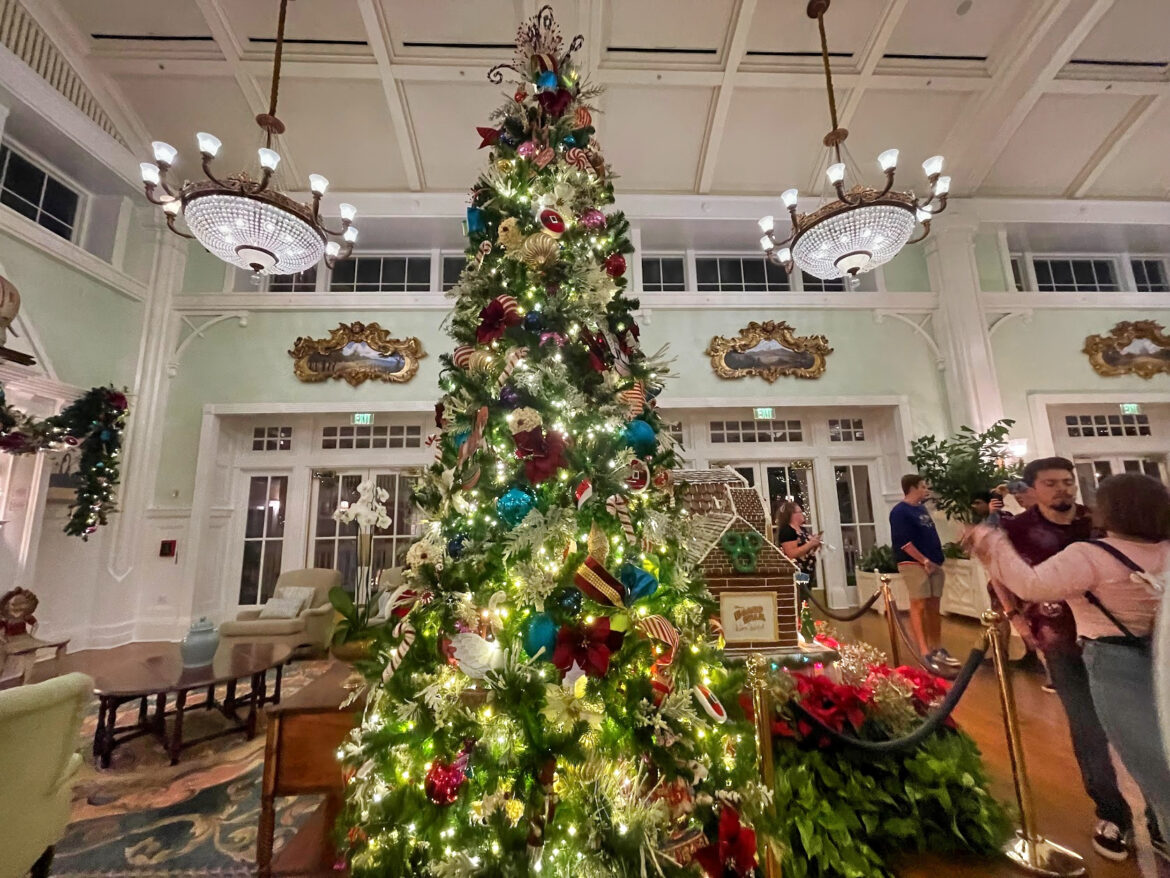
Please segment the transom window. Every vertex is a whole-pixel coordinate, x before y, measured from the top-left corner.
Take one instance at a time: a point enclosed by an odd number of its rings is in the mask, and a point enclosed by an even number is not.
[[[442,289],[445,291],[452,289],[458,282],[462,272],[467,264],[467,260],[465,256],[444,256],[442,260]]]
[[[845,279],[841,278],[831,279],[821,279],[809,274],[806,272],[801,272],[802,289],[805,291],[820,292],[843,292],[845,289]]]
[[[1144,414],[1119,414],[1068,415],[1065,419],[1068,436],[1075,438],[1114,437],[1147,437],[1152,435],[1148,415]]]
[[[372,292],[386,291],[393,292],[427,292],[430,288],[430,256],[364,256],[341,261],[333,270],[330,289],[334,291]]]
[[[865,441],[863,420],[858,418],[829,419],[829,438],[831,442],[860,442]]]
[[[1072,258],[1033,258],[1033,266],[1039,291],[1075,292],[1092,291],[1105,292],[1119,290],[1116,266],[1112,259]]]
[[[802,426],[800,420],[749,420],[747,421],[710,421],[710,440],[713,444],[732,443],[802,442]]]
[[[1164,261],[1160,259],[1143,258],[1141,259],[1133,259],[1131,263],[1137,292],[1170,292],[1170,283],[1168,283],[1166,269]]]
[[[322,449],[327,450],[375,449],[400,448],[420,448],[422,441],[422,427],[418,425],[357,425],[325,426],[322,430]]]
[[[298,273],[286,275],[275,275],[268,278],[268,291],[289,293],[312,292],[316,290],[317,274],[317,266],[315,265]]]
[[[291,451],[292,426],[262,426],[253,428],[252,451]]]
[[[685,281],[684,261],[683,257],[643,257],[641,261],[642,277],[642,287],[644,291],[653,292],[684,291],[686,286]]]
[[[80,193],[6,144],[0,147],[0,202],[65,239],[72,241],[79,217]]]
[[[695,259],[698,291],[728,292],[763,291],[786,291],[791,288],[787,274],[783,268],[768,261],[762,256],[745,257],[699,257]]]

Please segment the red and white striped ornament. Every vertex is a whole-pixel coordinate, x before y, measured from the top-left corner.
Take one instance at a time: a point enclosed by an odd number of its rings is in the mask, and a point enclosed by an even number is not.
[[[404,618],[394,629],[393,636],[401,638],[400,642],[389,655],[381,678],[383,683],[387,683],[393,677],[405,656],[415,641],[416,635],[414,627]]]
[[[642,414],[645,403],[645,387],[642,381],[638,381],[631,387],[621,391],[618,394],[618,399],[626,408],[628,417],[632,419]]]
[[[565,161],[575,168],[582,171],[591,171],[592,167],[589,156],[584,150],[578,147],[574,147],[564,152]]]
[[[498,379],[498,384],[502,387],[508,382],[521,360],[525,359],[528,354],[528,348],[515,348],[505,356],[503,369]]]
[[[516,298],[510,295],[501,295],[496,297],[495,301],[502,306],[505,316],[510,319],[518,319],[523,316],[523,312]]]
[[[679,633],[672,623],[661,615],[651,615],[637,621],[634,626],[646,636],[660,641],[666,644],[668,648],[666,654],[658,658],[657,663],[663,665],[671,664],[679,643]]]
[[[453,350],[452,359],[455,366],[462,369],[467,369],[471,356],[475,349],[468,345],[460,345]]]
[[[617,495],[612,495],[607,499],[606,504],[607,511],[618,519],[627,541],[631,544],[636,543],[636,535],[629,512],[628,504],[624,497]]]

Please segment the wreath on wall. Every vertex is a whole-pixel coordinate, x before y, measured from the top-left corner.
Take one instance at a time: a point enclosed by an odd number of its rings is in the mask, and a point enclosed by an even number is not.
[[[56,451],[74,447],[80,450],[79,483],[64,533],[86,540],[99,526],[107,524],[109,513],[116,511],[114,493],[120,478],[119,454],[128,411],[128,402],[125,393],[111,386],[93,388],[57,414],[41,420],[19,411],[8,403],[0,385],[0,451],[16,454]]]

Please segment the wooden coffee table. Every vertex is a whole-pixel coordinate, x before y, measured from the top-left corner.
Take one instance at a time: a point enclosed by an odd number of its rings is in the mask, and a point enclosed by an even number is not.
[[[178,644],[162,644],[159,649],[133,661],[96,674],[94,691],[99,700],[99,717],[93,748],[94,758],[102,768],[108,768],[113,750],[122,743],[145,734],[157,735],[167,748],[172,765],[177,764],[182,749],[223,735],[244,732],[249,740],[255,736],[258,711],[266,702],[279,703],[282,671],[292,652],[292,647],[279,644],[234,641],[220,646],[211,664],[194,668],[183,667]],[[184,712],[199,707],[218,710],[233,723],[228,728],[187,741],[183,739]],[[139,702],[137,721],[125,726],[117,726],[118,707],[135,701]],[[194,691],[205,691],[203,699],[189,704],[187,695]],[[237,682],[250,680],[249,692],[237,695]],[[276,670],[273,691],[269,695],[267,678],[269,670]],[[226,688],[222,700],[216,699],[216,688],[221,685]],[[237,712],[242,705],[247,705],[247,715],[242,721]],[[167,717],[174,718],[168,734]],[[154,701],[153,712],[147,708],[150,699]],[[168,708],[167,701],[173,695],[173,706]]]

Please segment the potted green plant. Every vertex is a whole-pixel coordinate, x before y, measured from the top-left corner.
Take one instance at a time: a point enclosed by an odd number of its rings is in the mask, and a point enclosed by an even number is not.
[[[908,599],[903,579],[899,573],[893,549],[890,545],[875,545],[858,560],[856,575],[859,602],[864,602],[879,589],[880,575],[890,575],[891,587],[895,601],[900,608],[909,608]],[[884,614],[884,602],[880,599],[873,605],[877,611]]]
[[[1019,462],[1013,460],[1008,450],[1008,435],[1015,421],[1002,419],[980,433],[965,425],[954,435],[940,439],[932,435],[917,438],[911,445],[910,463],[930,484],[935,507],[949,520],[964,524],[974,523],[976,515],[971,502],[978,495],[990,492],[1019,475]],[[947,577],[941,607],[944,612],[977,617],[989,606],[986,590],[987,574],[978,562],[968,558],[956,544],[947,544],[955,547],[946,554],[944,565]]]
[[[328,595],[337,617],[332,636],[330,652],[340,661],[352,662],[370,657],[376,638],[376,629],[369,624],[376,604],[372,601],[361,604],[355,603],[352,596],[341,587],[333,587]]]

